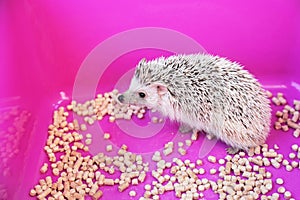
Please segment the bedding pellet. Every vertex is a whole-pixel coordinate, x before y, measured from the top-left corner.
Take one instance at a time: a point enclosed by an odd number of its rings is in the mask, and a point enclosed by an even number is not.
[[[92,157],[83,155],[84,151],[89,151],[87,146],[91,141],[91,136],[86,134],[86,144],[82,143],[83,136],[76,131],[87,131],[86,124],[79,124],[76,119],[69,123],[67,117],[71,111],[82,117],[87,124],[91,125],[97,120],[103,120],[105,115],[108,115],[108,121],[113,122],[118,119],[131,119],[132,115],[142,118],[146,110],[135,106],[123,107],[113,100],[119,93],[115,90],[110,93],[100,94],[93,100],[80,104],[73,100],[66,111],[64,107],[59,107],[54,113],[53,124],[49,126],[49,134],[45,151],[51,164],[52,173],[59,177],[55,183],[49,176],[41,180],[37,186],[30,190],[29,194],[41,198],[57,199],[72,198],[82,199],[89,194],[94,200],[102,197],[101,185],[118,185],[118,191],[123,192],[131,185],[135,185],[145,181],[149,163],[143,163],[141,156],[130,153],[126,145],[122,145],[116,157],[109,157],[102,153]],[[278,189],[278,193],[268,194],[273,187],[271,178],[272,174],[264,168],[271,165],[278,169],[283,164],[288,171],[299,166],[297,161],[288,162],[282,155],[275,151],[279,149],[278,145],[274,145],[274,149],[269,149],[267,144],[249,150],[248,155],[251,157],[246,157],[244,152],[218,159],[210,154],[206,159],[211,163],[220,165],[218,169],[212,168],[208,171],[212,175],[217,174],[219,178],[215,181],[200,177],[205,174],[205,169],[200,167],[204,163],[199,159],[194,163],[190,160],[173,159],[173,162],[167,162],[161,158],[161,154],[169,155],[173,152],[174,144],[166,143],[162,152],[156,151],[151,158],[157,163],[157,169],[152,171],[152,175],[157,180],[152,182],[153,187],[147,183],[144,187],[145,191],[142,198],[158,199],[167,191],[173,191],[177,197],[185,199],[203,198],[205,190],[211,189],[218,194],[220,199],[238,199],[242,197],[262,198],[263,199],[275,197],[280,193],[288,200],[292,196],[282,185]],[[278,119],[274,128],[284,130],[295,129],[294,136],[299,138],[299,126],[297,121],[299,117],[300,103],[294,101],[295,107],[288,106],[283,94],[279,93],[271,100],[276,104],[285,106],[283,111],[275,112]],[[110,174],[114,173],[117,168],[121,173],[119,178],[113,179],[107,177],[99,171],[103,170]],[[182,156],[187,153],[182,142],[178,142],[177,150]],[[197,137],[197,132],[193,132],[191,139],[184,142],[189,147]],[[299,147],[295,144],[290,147],[295,152],[299,151]],[[296,159],[296,153],[289,153],[289,159]],[[130,190],[128,196],[136,196],[136,191]],[[276,184],[283,184],[283,180],[277,177]],[[112,145],[106,145],[106,151],[112,151]],[[66,152],[57,159],[56,152]],[[109,140],[110,134],[104,133],[103,138]],[[87,184],[82,184],[79,180],[84,180]],[[163,174],[169,170],[170,174]],[[96,182],[92,182],[95,177]],[[297,157],[300,157],[298,152]]]

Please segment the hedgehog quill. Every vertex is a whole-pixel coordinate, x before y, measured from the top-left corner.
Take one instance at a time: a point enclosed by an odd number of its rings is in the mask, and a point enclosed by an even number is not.
[[[180,123],[180,132],[188,132],[192,130],[202,131],[226,143],[230,147],[226,149],[228,153],[235,153],[241,150],[247,151],[250,147],[254,147],[264,143],[268,135],[270,129],[271,111],[270,104],[265,91],[257,80],[246,70],[240,64],[221,57],[204,54],[193,54],[189,55],[176,55],[166,58],[162,57],[149,61],[144,59],[139,62],[137,66],[129,88],[129,89],[117,98],[120,102],[125,104],[142,105],[159,111],[164,115]]]

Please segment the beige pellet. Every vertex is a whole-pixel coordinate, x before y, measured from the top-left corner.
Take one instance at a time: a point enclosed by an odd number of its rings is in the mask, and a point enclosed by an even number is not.
[[[50,189],[52,188],[47,188],[47,189],[42,192],[42,193],[37,196],[38,199],[43,199],[50,194],[52,190]]]
[[[37,195],[37,194],[36,190],[32,189],[31,189],[29,194],[31,195],[29,196],[33,196],[32,197]]]
[[[179,149],[178,147],[178,153],[182,155],[186,155],[186,150],[180,147]]]
[[[299,111],[295,111],[293,114],[293,116],[291,120],[294,122],[297,122],[299,119]]]
[[[275,143],[273,147],[275,150],[279,150],[279,146],[276,144]]]
[[[279,96],[278,98],[278,102],[279,101],[281,105],[283,105],[287,104],[287,103],[286,99],[282,96]]]
[[[269,98],[271,98],[273,95],[270,91],[266,90],[266,96]]]
[[[115,117],[114,116],[110,116],[109,118],[109,122],[111,122],[111,123],[115,122]]]
[[[290,171],[289,172],[293,170],[293,167],[290,165],[286,165],[286,171]]]
[[[282,178],[277,178],[276,181],[277,184],[282,185],[284,182]]]
[[[192,145],[192,141],[190,140],[185,140],[185,144],[188,146],[191,146]]]
[[[284,194],[284,198],[286,199],[290,199],[292,197],[291,192],[287,191],[285,191]]]
[[[201,175],[205,174],[205,169],[204,168],[200,168],[199,171],[200,176]]]
[[[276,97],[272,97],[271,101],[276,105],[279,106],[281,104],[280,100]]]
[[[293,144],[291,147],[293,151],[298,151],[299,146],[297,144]]]
[[[292,128],[296,129],[300,129],[300,125],[296,123],[289,119],[287,121],[287,125]]]
[[[197,159],[196,162],[196,164],[200,166],[203,165],[203,161],[199,159]]]
[[[112,145],[108,145],[107,144],[106,149],[107,152],[111,152],[113,148]]]
[[[92,139],[91,138],[87,138],[85,141],[85,142],[86,145],[90,145],[92,143]]]
[[[290,153],[289,154],[289,158],[291,159],[295,159],[296,158],[296,154],[292,152]]]
[[[105,186],[106,185],[114,185],[114,179],[109,178],[105,178],[103,182]]]
[[[293,136],[297,138],[300,136],[300,129],[296,129],[293,133]]]
[[[132,190],[130,191],[129,192],[129,196],[134,197],[136,196],[136,191]]]
[[[82,131],[86,131],[87,129],[86,124],[82,124],[81,123],[80,128]]]
[[[210,174],[212,174],[212,175],[216,174],[217,170],[213,168],[211,169],[210,170]]]
[[[284,125],[281,127],[284,132],[287,132],[289,130],[289,126],[288,125]]]
[[[105,137],[103,138],[107,140],[110,139],[110,134],[108,133],[104,133],[103,137]]]
[[[59,169],[58,168],[54,168],[52,171],[55,176],[58,176],[59,174]]]
[[[46,173],[48,169],[48,164],[46,163],[45,162],[41,168],[40,169],[41,174],[42,173]]]
[[[171,147],[169,147],[165,149],[164,148],[163,153],[166,157],[167,156],[173,153],[173,148]]]
[[[183,142],[178,142],[178,147],[183,147],[184,146]]]
[[[146,173],[145,172],[141,172],[138,177],[138,179],[140,182],[144,182],[144,181],[146,177]]]
[[[230,174],[231,170],[232,164],[231,162],[226,162],[225,167],[225,172],[226,174]]]
[[[92,196],[93,200],[97,200],[101,198],[103,194],[104,193],[100,190],[99,190]]]
[[[159,120],[158,117],[153,116],[151,119],[151,122],[155,124],[158,123]]]
[[[191,134],[191,139],[192,141],[196,141],[198,137],[198,132],[197,131],[193,131],[192,136]]]
[[[281,123],[277,121],[277,123],[276,121],[274,127],[276,130],[280,130],[282,128]]]
[[[289,165],[289,161],[285,159],[282,161],[282,163],[284,166]]]
[[[267,177],[265,178],[271,178],[272,176],[273,175],[269,172],[266,172],[265,176]]]
[[[146,191],[150,191],[151,189],[151,185],[150,184],[146,184],[144,187],[144,188]]]
[[[273,158],[277,156],[277,154],[274,150],[274,152],[269,152],[271,151],[267,152],[263,152],[263,156],[269,158]]]
[[[126,144],[122,144],[121,149],[125,150],[126,152],[128,150],[128,146]]]
[[[152,161],[158,162],[162,159],[161,156],[160,152],[158,151],[157,151],[153,154],[152,159]]]
[[[257,155],[259,155],[261,152],[261,147],[260,146],[256,146],[254,149],[254,153]]]
[[[300,164],[296,161],[292,161],[291,164],[291,165],[293,168],[297,168],[299,165]]]
[[[276,169],[280,168],[280,163],[278,162],[274,159],[272,159],[271,162],[272,166],[276,168]]]
[[[208,156],[208,161],[212,163],[216,163],[216,157],[214,156],[210,156],[212,155]]]
[[[278,187],[277,192],[281,194],[283,194],[286,190],[283,186],[279,186],[281,187]]]

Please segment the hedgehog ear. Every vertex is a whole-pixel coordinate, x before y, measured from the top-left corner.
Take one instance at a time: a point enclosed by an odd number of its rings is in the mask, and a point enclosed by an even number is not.
[[[162,96],[168,92],[168,90],[166,86],[160,83],[156,83],[151,86],[156,88],[154,89],[156,89],[158,94],[160,95],[158,96]]]

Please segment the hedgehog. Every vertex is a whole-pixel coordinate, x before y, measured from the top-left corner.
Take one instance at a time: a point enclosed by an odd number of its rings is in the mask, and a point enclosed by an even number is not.
[[[203,131],[207,134],[222,141],[228,145],[226,149],[227,153],[234,154],[241,150],[248,151],[250,147],[255,147],[263,144],[266,140],[270,129],[271,113],[270,103],[265,91],[255,77],[246,70],[239,63],[230,61],[229,59],[208,54],[191,54],[189,55],[173,55],[169,57],[160,57],[149,61],[142,59],[138,64],[128,90],[117,97],[118,101],[123,104],[130,104],[134,105],[145,106],[150,109],[155,109],[173,121],[177,121],[180,125],[179,131],[183,133],[194,131]]]

